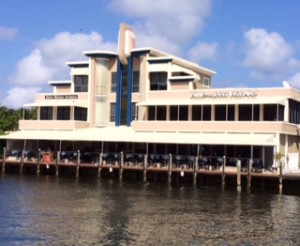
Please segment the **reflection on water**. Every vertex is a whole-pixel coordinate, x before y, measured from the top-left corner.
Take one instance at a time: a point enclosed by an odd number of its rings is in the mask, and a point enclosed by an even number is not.
[[[257,192],[238,192],[234,189],[221,190],[217,187],[206,187],[196,188],[183,186],[179,187],[170,187],[160,184],[120,183],[110,180],[82,179],[47,177],[48,176],[10,175],[5,174],[0,177],[0,245],[300,245],[299,233],[300,229],[300,197],[296,196],[279,195],[261,190]]]

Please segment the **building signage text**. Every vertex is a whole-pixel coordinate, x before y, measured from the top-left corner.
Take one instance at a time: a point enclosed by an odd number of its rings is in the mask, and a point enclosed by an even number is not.
[[[45,95],[45,99],[78,99],[78,95]]]
[[[257,95],[256,91],[252,90],[239,90],[235,91],[225,91],[207,92],[192,92],[191,95],[191,99],[196,99],[215,98],[223,98],[227,99],[234,98],[253,98],[257,96]]]

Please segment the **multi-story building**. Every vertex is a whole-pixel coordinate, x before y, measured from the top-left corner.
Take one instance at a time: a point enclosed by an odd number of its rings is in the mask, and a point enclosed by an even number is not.
[[[246,160],[252,159],[256,163],[266,169],[276,165],[275,157],[277,153],[281,153],[286,164],[286,169],[299,169],[299,156],[300,92],[288,86],[277,88],[232,88],[212,89],[212,79],[216,72],[188,61],[152,48],[135,48],[135,34],[127,25],[121,24],[119,35],[119,52],[95,51],[84,52],[88,61],[70,62],[66,63],[70,68],[70,80],[54,81],[48,82],[53,88],[53,93],[36,94],[35,102],[23,106],[37,108],[37,120],[19,120],[19,130],[2,137],[6,139],[7,149],[50,149],[54,151],[79,150],[85,152],[89,151],[137,153],[158,155],[171,154],[179,156],[199,156],[205,162],[205,156],[211,163],[226,155],[229,165],[237,159]]]

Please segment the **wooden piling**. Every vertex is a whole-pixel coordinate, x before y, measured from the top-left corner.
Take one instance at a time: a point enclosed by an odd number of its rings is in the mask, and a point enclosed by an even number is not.
[[[101,167],[103,158],[103,154],[102,151],[99,155],[98,164],[98,175],[97,175],[99,179],[101,176]]]
[[[5,173],[6,157],[6,147],[3,148],[3,152],[2,167],[2,173]]]
[[[250,188],[251,186],[251,173],[253,162],[252,158],[251,160],[250,158],[247,172],[247,187]]]
[[[226,162],[226,158],[227,157],[223,156],[222,171],[222,184],[221,184],[224,189],[225,186],[225,170]]]
[[[20,174],[24,173],[23,172],[24,166],[24,153],[25,155],[24,150],[22,150],[21,153],[20,168]]]
[[[147,154],[144,155],[143,171],[143,182],[146,183],[147,181]]]
[[[39,147],[38,151],[37,164],[37,175],[41,174],[40,173],[40,169],[41,157],[41,150]]]
[[[237,190],[240,191],[241,189],[241,162],[239,159],[237,162]]]
[[[78,149],[77,153],[77,157],[76,168],[76,178],[79,178],[79,172],[80,166],[79,168],[80,158],[80,152]]]
[[[123,168],[124,156],[123,152],[121,152],[121,156],[119,162],[119,181],[122,182],[123,180]]]
[[[193,167],[193,182],[194,188],[197,184],[197,175],[198,161],[198,157],[196,157],[194,158]]]
[[[169,158],[168,173],[168,184],[171,185],[172,179],[172,154],[169,154]]]
[[[283,186],[283,176],[282,163],[283,162],[279,161],[279,193],[282,194]]]
[[[59,175],[59,170],[60,156],[60,151],[57,151],[56,162],[55,163],[56,177],[60,176]]]

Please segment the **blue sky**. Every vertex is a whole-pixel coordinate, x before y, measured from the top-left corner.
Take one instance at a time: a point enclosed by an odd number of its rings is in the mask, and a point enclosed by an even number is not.
[[[213,80],[213,87],[272,87],[281,86],[283,80],[288,81],[290,85],[296,88],[300,88],[300,36],[298,31],[300,24],[299,12],[300,8],[300,0],[253,0],[249,1],[233,0],[78,0],[0,0],[1,13],[0,18],[0,105],[15,108],[21,107],[25,103],[33,102],[35,93],[51,91],[47,81],[69,79],[69,71],[64,62],[71,61],[86,60],[82,53],[89,50],[117,50],[117,44],[119,24],[124,22],[132,26],[135,31],[138,47],[148,46],[185,58],[217,72]]]

